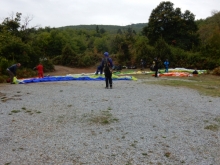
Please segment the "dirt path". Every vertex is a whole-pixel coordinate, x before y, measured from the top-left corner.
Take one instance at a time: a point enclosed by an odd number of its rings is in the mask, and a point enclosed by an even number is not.
[[[53,76],[64,75],[69,74],[73,74],[88,73],[93,73],[97,70],[96,69],[95,67],[85,68],[72,68],[64,66],[56,65],[55,66],[55,71],[53,72],[49,72],[45,73],[45,75],[49,74],[49,75]]]

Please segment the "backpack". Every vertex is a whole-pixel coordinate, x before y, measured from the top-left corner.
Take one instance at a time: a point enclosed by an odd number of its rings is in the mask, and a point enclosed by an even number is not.
[[[105,72],[106,72],[110,71],[111,67],[111,65],[109,61],[109,58],[105,57],[104,59],[104,63],[103,68]]]
[[[150,65],[150,70],[153,71],[155,71],[155,61],[153,61],[151,67]]]

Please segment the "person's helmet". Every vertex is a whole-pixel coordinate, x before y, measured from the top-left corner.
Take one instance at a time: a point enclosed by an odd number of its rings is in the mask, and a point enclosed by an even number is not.
[[[106,52],[105,51],[104,56],[108,57],[110,55],[108,54],[110,53]]]

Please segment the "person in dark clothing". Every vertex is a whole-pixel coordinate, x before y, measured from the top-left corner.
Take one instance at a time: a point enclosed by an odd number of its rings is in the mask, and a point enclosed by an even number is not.
[[[102,74],[103,72],[103,68],[101,63],[97,68],[96,73],[94,74],[98,75],[98,73]]]
[[[141,59],[141,70],[145,69],[144,68],[144,61],[145,60]]]
[[[158,72],[159,66],[159,62],[158,58],[154,58],[155,65],[154,66],[155,73],[155,77],[158,77]]]
[[[10,77],[10,83],[13,84],[13,79],[16,75],[16,72],[17,68],[21,66],[21,64],[19,63],[15,64],[13,64],[13,65],[6,69]]]
[[[195,68],[195,70],[191,73],[194,74],[196,74],[194,75],[198,74],[197,68]]]
[[[109,58],[109,53],[107,52],[105,52],[104,55],[105,56],[102,60],[102,67],[104,71],[105,76],[106,88],[105,86],[106,90],[110,84],[110,88],[112,88],[112,72],[113,62],[111,58]]]

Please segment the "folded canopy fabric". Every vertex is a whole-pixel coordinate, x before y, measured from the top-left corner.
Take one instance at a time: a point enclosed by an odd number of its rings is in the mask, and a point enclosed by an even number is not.
[[[105,79],[106,78],[102,75],[98,76],[99,75],[69,75],[65,76],[47,76],[43,78],[35,78],[19,79],[17,80],[19,84],[32,83],[45,82],[62,81],[104,81]],[[112,78],[114,80],[138,80],[135,77],[131,76],[119,76],[113,75]]]

